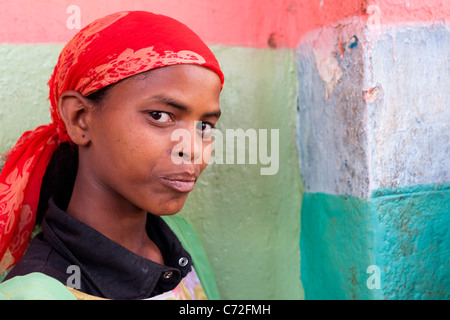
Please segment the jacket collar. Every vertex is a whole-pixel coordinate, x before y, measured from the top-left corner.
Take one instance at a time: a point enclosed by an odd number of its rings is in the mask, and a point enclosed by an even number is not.
[[[166,264],[162,265],[135,254],[107,237],[61,210],[50,200],[48,210],[43,221],[43,234],[46,239],[58,253],[80,268],[82,279],[81,283],[88,283],[90,287],[95,287],[101,296],[112,299],[142,299],[169,291],[177,286],[182,278],[186,276],[191,269],[191,257],[184,249],[175,235],[161,217],[148,214],[146,227],[147,233],[159,248]]]

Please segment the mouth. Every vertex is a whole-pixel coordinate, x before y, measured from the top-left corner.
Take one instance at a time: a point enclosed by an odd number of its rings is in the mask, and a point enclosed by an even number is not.
[[[191,192],[194,188],[197,179],[195,175],[193,175],[186,173],[182,173],[180,174],[173,174],[168,176],[162,177],[160,179],[163,184],[173,190],[182,193],[186,193]]]

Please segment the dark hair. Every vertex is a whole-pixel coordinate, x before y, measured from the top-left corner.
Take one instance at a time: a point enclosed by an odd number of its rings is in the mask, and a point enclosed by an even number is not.
[[[0,174],[4,166],[6,160],[6,156],[5,156],[1,154],[0,155]]]
[[[60,209],[65,210],[68,206],[73,189],[78,168],[78,146],[68,143],[61,143],[58,149],[54,153],[47,168],[42,182],[36,219],[36,223],[40,224],[44,215],[48,208],[48,202],[52,197]]]
[[[101,89],[86,96],[86,98],[93,102],[97,105],[101,105],[101,103],[106,97],[109,91],[114,84],[101,88],[103,89]]]

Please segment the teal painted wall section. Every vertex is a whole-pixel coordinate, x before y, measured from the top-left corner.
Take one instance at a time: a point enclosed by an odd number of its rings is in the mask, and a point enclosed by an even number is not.
[[[368,299],[372,297],[372,293],[366,288],[367,275],[366,270],[372,259],[372,253],[367,249],[373,247],[373,238],[370,234],[370,225],[367,219],[369,208],[369,201],[354,196],[338,195],[333,195],[322,193],[305,193],[302,205],[301,220],[301,235],[300,244],[302,256],[301,273],[301,278],[305,291],[305,299]]]
[[[302,208],[302,224],[300,244],[302,255],[302,266],[301,273],[306,299],[450,299],[450,185],[446,185],[424,185],[402,188],[375,190],[371,199],[363,199],[353,196],[316,193],[305,193]],[[366,284],[375,272],[369,270],[369,266],[379,267],[380,288],[373,288]]]
[[[302,299],[304,295],[300,277],[300,253],[299,248],[300,214],[303,189],[298,166],[298,153],[295,147],[297,135],[296,118],[298,80],[295,54],[289,49],[274,50],[219,46],[212,47],[222,65],[226,80],[221,100],[222,116],[217,128],[225,133],[225,129],[267,129],[270,137],[270,130],[279,129],[279,159],[278,172],[274,175],[260,175],[260,169],[269,165],[255,164],[214,164],[206,169],[180,215],[191,221],[201,240],[209,257],[216,276],[221,296],[225,299]],[[47,83],[61,49],[62,44],[10,45],[2,44],[0,51],[0,153],[8,152],[24,130],[31,130],[50,121]],[[224,146],[228,150],[233,148],[232,144]],[[272,152],[269,143],[268,152]]]
[[[376,226],[374,255],[376,260],[374,264],[379,265],[381,272],[381,286],[382,296],[386,299],[450,299],[450,184],[436,184],[434,185],[419,185],[411,187],[390,189],[379,189],[374,192],[371,201],[371,214]]]

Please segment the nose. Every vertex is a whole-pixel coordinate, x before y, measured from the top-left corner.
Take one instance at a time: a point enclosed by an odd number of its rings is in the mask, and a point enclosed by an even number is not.
[[[194,124],[181,128],[175,130],[172,135],[172,141],[179,141],[172,149],[172,157],[182,160],[182,163],[201,163],[202,161],[201,157],[202,153],[202,137],[197,128],[198,126],[197,122],[194,122]]]

